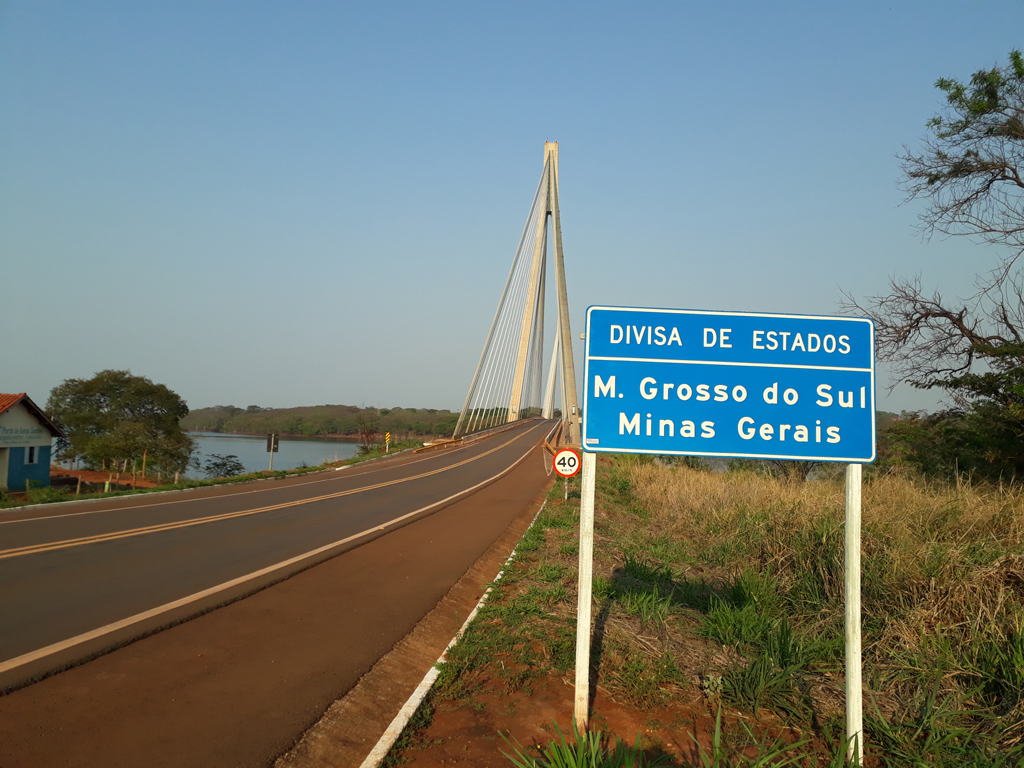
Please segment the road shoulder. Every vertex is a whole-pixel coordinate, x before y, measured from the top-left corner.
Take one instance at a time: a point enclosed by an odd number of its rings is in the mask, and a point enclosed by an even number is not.
[[[305,733],[297,744],[275,762],[274,768],[326,768],[330,766],[359,766],[375,745],[399,710],[441,654],[485,592],[487,584],[494,580],[542,504],[550,485],[550,481],[509,525],[499,539],[481,556],[432,610],[343,697],[330,706],[321,719]]]

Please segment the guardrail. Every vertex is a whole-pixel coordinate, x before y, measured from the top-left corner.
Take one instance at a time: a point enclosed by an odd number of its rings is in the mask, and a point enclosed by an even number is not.
[[[439,441],[414,449],[414,453],[419,453],[437,450],[442,450],[458,446],[462,444],[462,438],[458,438],[456,439],[447,439]]]
[[[498,433],[504,432],[526,422],[539,419],[535,417],[533,418],[520,420],[503,424],[478,432],[458,438],[449,439],[440,441],[415,449],[416,453],[447,449],[471,443]]]
[[[563,423],[560,419],[545,438],[544,445],[547,450],[551,452],[552,456],[557,452],[557,447],[562,440],[563,428]]]

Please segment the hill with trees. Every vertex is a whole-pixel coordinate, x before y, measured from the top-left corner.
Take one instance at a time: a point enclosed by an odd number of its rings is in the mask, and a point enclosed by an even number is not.
[[[249,434],[324,435],[360,436],[368,427],[377,432],[391,432],[394,438],[405,436],[451,435],[459,414],[445,409],[407,408],[363,408],[345,405],[323,405],[287,408],[264,408],[253,404],[245,408],[219,405],[192,411],[179,422],[183,430]]]

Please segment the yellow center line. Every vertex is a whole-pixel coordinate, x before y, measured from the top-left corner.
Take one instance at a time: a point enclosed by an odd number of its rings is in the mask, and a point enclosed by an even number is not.
[[[483,458],[503,448],[541,426],[537,425],[505,442],[479,455],[462,461],[452,465],[409,477],[324,495],[252,509],[137,528],[48,543],[32,545],[4,550],[0,550],[0,559],[4,559],[113,540],[232,519],[346,496],[416,480],[451,470]]]

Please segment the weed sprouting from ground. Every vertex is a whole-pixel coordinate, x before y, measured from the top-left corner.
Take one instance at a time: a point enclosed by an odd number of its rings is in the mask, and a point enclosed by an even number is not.
[[[642,710],[662,704],[676,692],[687,684],[684,673],[679,667],[671,651],[665,651],[659,657],[652,659],[639,650],[618,642],[611,655],[616,662],[613,669],[609,674],[609,682],[614,684],[621,699]]]
[[[667,757],[648,759],[640,748],[639,737],[632,747],[620,738],[607,735],[599,731],[581,732],[574,722],[572,739],[567,739],[555,723],[556,738],[548,744],[538,749],[539,755],[534,757],[517,742],[502,734],[504,740],[513,753],[503,752],[517,768],[639,768],[660,766],[666,762]]]
[[[671,582],[673,575],[672,570],[664,564],[651,562],[630,554],[625,554],[623,564],[623,570],[626,575],[638,581],[653,583],[664,582]]]
[[[694,737],[694,743],[697,753],[697,765],[701,768],[731,768],[736,765],[745,768],[765,768],[769,766],[780,768],[787,766],[808,764],[818,767],[817,759],[800,753],[799,751],[810,742],[806,740],[790,744],[777,740],[773,741],[766,738],[756,738],[744,724],[747,747],[752,747],[756,757],[748,758],[744,753],[737,757],[734,749],[730,749],[726,746],[722,725],[722,710],[719,706],[711,739],[710,751],[704,749]],[[828,768],[845,768],[845,762],[840,756],[837,762],[834,758]],[[787,754],[797,750],[795,755]]]
[[[766,651],[761,651],[749,664],[731,669],[723,679],[723,694],[726,700],[754,713],[765,707],[784,715],[792,721],[808,720],[812,710],[812,702],[807,694],[799,690],[797,679],[801,668],[797,665],[783,666]]]
[[[637,617],[644,625],[653,626],[664,624],[668,617],[671,606],[671,599],[660,595],[657,591],[631,586],[629,587],[620,587],[616,592],[616,598],[623,611],[628,615]]]
[[[752,605],[737,607],[723,600],[713,598],[705,623],[701,626],[699,633],[725,646],[743,646],[752,644],[764,636],[771,626],[771,619]]]
[[[46,486],[39,488],[33,488],[27,491],[27,499],[29,503],[34,504],[50,503],[64,500],[70,495],[67,489],[51,486]]]
[[[566,576],[567,566],[556,563],[542,563],[536,570],[537,577],[542,581],[549,582],[561,581]]]

